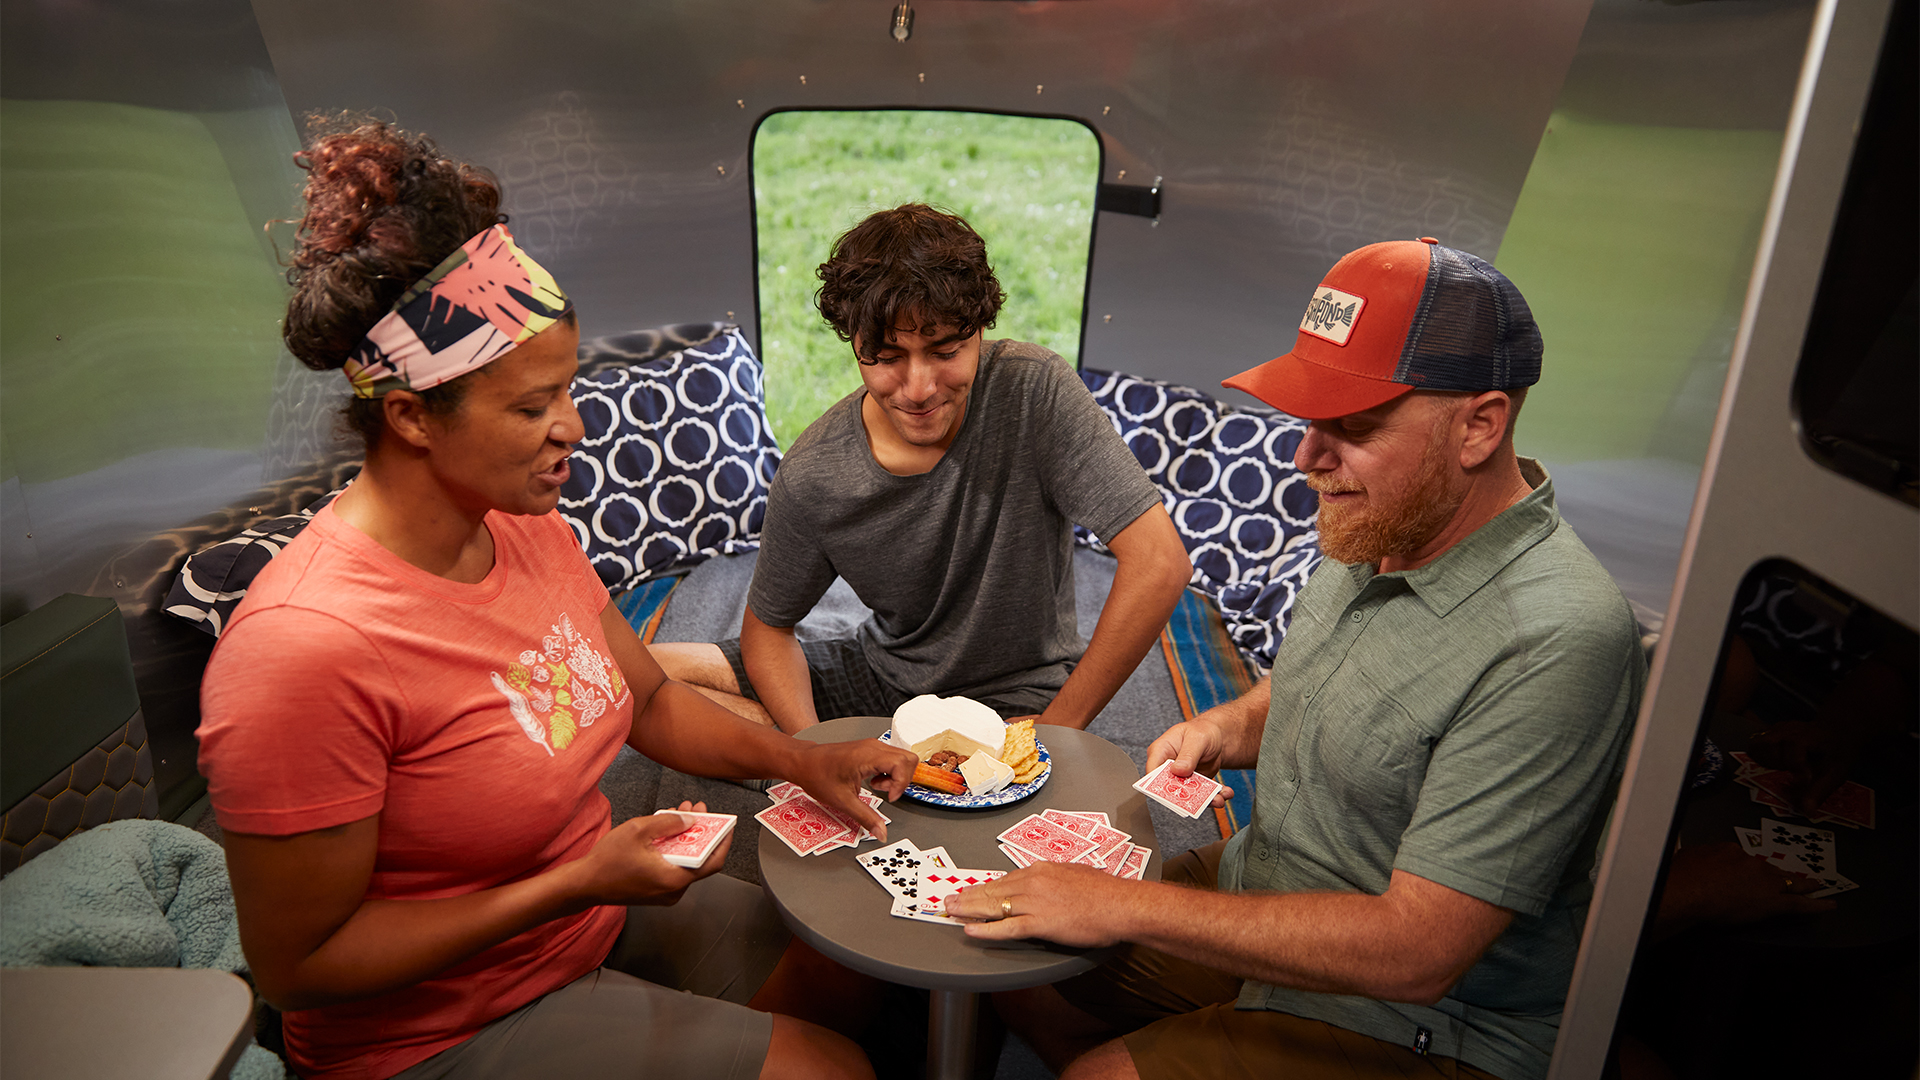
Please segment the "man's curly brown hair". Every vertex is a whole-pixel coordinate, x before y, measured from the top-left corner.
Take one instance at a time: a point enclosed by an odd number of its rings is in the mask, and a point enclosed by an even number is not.
[[[1006,297],[988,261],[984,240],[960,217],[923,204],[908,204],[871,215],[837,239],[828,260],[815,272],[823,284],[815,295],[819,310],[841,339],[855,344],[857,357],[870,361],[885,344],[899,317],[913,318],[920,327],[951,327],[962,339],[993,325]]]

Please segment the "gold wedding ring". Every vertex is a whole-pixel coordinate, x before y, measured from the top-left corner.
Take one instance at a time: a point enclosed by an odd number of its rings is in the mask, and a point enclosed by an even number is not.
[[[1001,913],[1000,918],[1004,920],[1010,916],[1011,912],[1011,899],[1003,899],[1000,904]]]
[[[1794,879],[1790,876],[1785,879],[1785,888],[1790,891],[1794,884]]]

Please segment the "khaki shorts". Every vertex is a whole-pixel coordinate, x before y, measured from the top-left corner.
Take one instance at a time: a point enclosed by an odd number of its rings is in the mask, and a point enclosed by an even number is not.
[[[630,906],[626,926],[602,967],[485,1026],[471,1038],[397,1074],[394,1080],[532,1080],[551,1077],[656,1077],[746,1080],[759,1076],[772,1034],[772,1016],[745,1007],[783,955],[791,936],[759,888],[721,874],[698,880],[675,906]]]
[[[1268,1010],[1235,1009],[1242,979],[1141,946],[1127,946],[1103,967],[1055,985],[1069,1003],[1118,1030],[1142,1080],[1218,1080],[1222,1078],[1321,1077],[1463,1077],[1496,1080],[1492,1075],[1451,1058],[1419,1055],[1407,1048],[1319,1021]],[[1163,882],[1215,890],[1224,841],[1171,858],[1163,867]]]

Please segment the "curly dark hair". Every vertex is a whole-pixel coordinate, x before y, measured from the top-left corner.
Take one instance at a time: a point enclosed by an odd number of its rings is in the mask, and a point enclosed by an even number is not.
[[[815,297],[819,310],[841,339],[856,344],[857,356],[869,360],[884,346],[897,318],[914,317],[924,325],[952,326],[963,338],[993,325],[1006,297],[987,258],[985,243],[963,218],[924,204],[908,204],[870,215],[836,240],[829,258],[815,271],[822,284]]]
[[[294,287],[282,333],[291,353],[312,370],[341,368],[363,337],[388,312],[401,294],[470,238],[507,218],[499,212],[502,192],[488,171],[446,157],[431,139],[365,116],[316,114],[309,117],[310,144],[293,159],[308,175],[287,278]],[[353,398],[342,419],[370,448],[377,443],[384,422],[378,400]],[[466,375],[420,393],[431,414],[454,413],[464,395]]]

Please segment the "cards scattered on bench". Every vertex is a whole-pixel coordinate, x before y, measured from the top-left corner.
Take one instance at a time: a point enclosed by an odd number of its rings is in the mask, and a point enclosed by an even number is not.
[[[1808,819],[1817,824],[1836,823],[1852,828],[1876,828],[1875,794],[1873,789],[1850,780],[1843,783],[1817,807]],[[1787,796],[1793,779],[1790,771],[1771,769],[1760,765],[1745,753],[1736,751],[1730,755],[1740,764],[1734,778],[1737,783],[1749,789],[1752,800],[1792,816],[1800,815]]]
[[[1734,828],[1743,851],[1765,858],[1783,872],[1811,877],[1822,883],[1822,889],[1807,894],[1817,899],[1858,888],[1857,884],[1838,873],[1833,832],[1807,827],[1797,828],[1776,820],[1763,818],[1759,829]]]
[[[1117,877],[1140,880],[1152,850],[1131,843],[1131,835],[1113,828],[1106,813],[1090,811],[1067,811],[1050,809],[1028,817],[997,837],[1003,854],[1019,868],[1041,861],[1084,864],[1105,870]]]
[[[1171,760],[1165,762],[1131,786],[1162,805],[1189,818],[1199,818],[1209,807],[1214,796],[1223,787],[1220,783],[1198,772],[1183,778],[1170,773]]]
[[[656,812],[656,816],[663,814],[678,814],[690,823],[680,832],[667,836],[655,838],[651,844],[669,864],[689,869],[695,869],[703,865],[716,847],[731,833],[737,820],[736,815],[662,809]]]
[[[773,805],[755,815],[756,819],[798,855],[805,856],[857,845],[878,838],[855,822],[809,796],[797,785],[784,782],[769,789],[767,793],[774,801]],[[885,800],[863,789],[859,797],[888,825],[892,820],[880,809]]]

